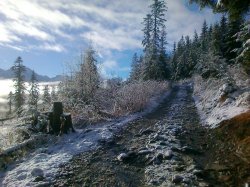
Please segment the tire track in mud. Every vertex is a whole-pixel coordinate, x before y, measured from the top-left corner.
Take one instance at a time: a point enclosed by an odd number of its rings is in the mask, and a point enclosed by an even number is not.
[[[174,87],[172,92],[156,110],[144,117],[133,122],[131,122],[112,139],[99,142],[103,145],[97,150],[77,155],[68,163],[62,166],[51,186],[132,186],[208,186],[208,182],[202,169],[204,164],[205,157],[203,151],[207,145],[204,140],[207,133],[205,128],[201,127],[199,123],[199,118],[192,96],[192,88],[188,83]]]

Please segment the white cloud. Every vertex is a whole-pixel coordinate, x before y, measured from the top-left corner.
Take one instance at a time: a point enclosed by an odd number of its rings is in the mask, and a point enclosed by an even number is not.
[[[4,47],[9,47],[7,48],[15,49],[17,51],[22,51],[26,50],[22,47],[14,45],[5,44]]]
[[[0,25],[0,42],[2,42],[2,46],[5,44],[8,48],[7,43],[12,43],[17,42],[23,48],[29,48],[33,43],[27,43],[27,37],[28,37],[34,40],[39,40],[41,44],[39,45],[45,45],[42,43],[48,41],[53,42],[57,41],[59,44],[61,36],[71,41],[73,37],[63,30],[66,29],[78,29],[84,26],[84,20],[76,15],[68,15],[62,12],[58,9],[49,9],[46,5],[50,2],[45,0],[37,2],[33,0],[21,0],[15,1],[9,0],[0,1],[0,15],[0,19],[4,27]],[[47,45],[44,49],[55,51],[65,51],[57,47],[52,47]]]
[[[121,51],[122,50],[139,48],[141,47],[140,43],[141,43],[140,39],[136,36],[133,37],[133,34],[130,34],[128,30],[126,33],[126,30],[122,28],[119,29],[109,30],[105,28],[101,28],[103,29],[99,29],[99,32],[95,31],[91,31],[81,34],[81,36],[85,39],[93,41],[93,42],[98,49],[100,50],[104,49],[105,51],[106,49],[113,50],[117,50]]]
[[[105,61],[102,65],[103,68],[108,69],[116,69],[118,67],[118,63],[116,61],[110,60],[109,61]]]
[[[10,23],[12,24],[7,24],[9,30],[10,30],[14,33],[19,36],[23,36],[21,35],[32,37],[39,40],[46,41],[53,41],[54,39],[54,37],[49,34],[45,32],[40,29],[37,28],[30,24],[15,22]]]
[[[3,43],[12,43],[16,41],[20,41],[21,39],[19,37],[12,35],[11,34],[6,27],[2,24],[0,24],[0,42]]]
[[[50,51],[61,52],[65,51],[65,48],[62,46],[58,44],[50,44],[46,43],[46,44],[39,46],[38,45],[38,49],[46,50]]]
[[[125,50],[132,50],[141,48],[142,30],[141,32],[143,18],[148,12],[148,5],[152,2],[149,0],[112,0],[70,0],[19,0],[15,1],[11,0],[0,0],[0,20],[2,24],[0,24],[0,42],[1,46],[11,47],[16,49],[41,50],[49,50],[59,52],[66,52],[68,49],[76,51],[79,43],[86,44],[91,39],[99,52],[99,56],[107,57],[107,53],[112,55],[112,50],[122,51]],[[166,0],[168,8],[167,19],[167,38],[171,46],[174,41],[180,40],[181,35],[192,35],[195,29],[200,30],[203,20],[206,19],[210,22],[214,22],[215,18],[211,11],[205,10],[201,12],[193,11],[189,10],[185,4],[185,0]],[[109,54],[108,58],[112,60]],[[35,45],[36,47],[30,47]]]
[[[82,19],[74,15],[70,16],[64,13],[57,9],[52,10],[52,9],[47,8],[47,5],[50,1],[43,0],[38,2],[31,0],[20,0],[16,1],[10,0],[4,0],[6,1],[1,1],[0,5],[2,14],[3,14],[8,18],[18,21],[27,21],[33,24],[34,25],[42,26],[46,25],[47,26],[51,26],[54,28],[69,26],[73,28],[80,27],[84,25],[84,23]]]
[[[107,60],[105,61],[101,64],[99,64],[98,68],[102,76],[108,78],[112,77],[117,76],[121,73],[119,72],[128,72],[130,71],[130,67],[121,67],[121,63],[120,65],[117,61],[111,60]]]

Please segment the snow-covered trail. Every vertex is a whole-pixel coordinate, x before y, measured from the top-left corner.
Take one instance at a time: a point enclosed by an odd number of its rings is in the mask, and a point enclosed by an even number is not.
[[[106,124],[97,125],[94,127],[83,130],[77,130],[77,132],[57,138],[59,139],[55,142],[51,142],[50,146],[38,149],[22,160],[18,163],[9,167],[5,173],[0,174],[0,186],[7,187],[45,186],[53,181],[55,178],[58,170],[61,165],[67,163],[73,156],[83,152],[98,148],[100,142],[105,141],[109,139],[127,123],[136,119],[150,112],[158,106],[169,94],[169,92],[161,96],[153,99],[148,107],[144,112],[132,115],[122,118],[115,122],[106,123]]]

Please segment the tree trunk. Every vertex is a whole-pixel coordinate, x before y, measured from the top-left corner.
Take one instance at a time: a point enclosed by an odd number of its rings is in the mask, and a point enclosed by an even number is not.
[[[70,113],[64,113],[61,117],[61,126],[59,135],[62,135],[64,132],[64,134],[68,133],[71,128],[72,133],[73,132],[75,132],[75,131],[73,127],[71,115]]]

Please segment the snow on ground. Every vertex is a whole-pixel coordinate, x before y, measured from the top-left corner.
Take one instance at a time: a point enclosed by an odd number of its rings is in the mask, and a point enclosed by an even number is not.
[[[250,88],[248,80],[245,81],[244,84],[237,84],[235,90],[221,80],[217,79],[212,79],[204,80],[200,77],[195,77],[194,82],[194,98],[202,123],[207,126],[212,128],[216,127],[220,122],[224,120],[229,119],[237,115],[247,111],[250,109]],[[226,95],[223,99],[223,94]]]
[[[20,127],[22,124],[21,119],[9,119],[2,123],[0,123],[0,149],[4,150],[11,147],[14,144],[16,144],[15,140],[14,131],[18,129],[18,125]]]
[[[2,180],[0,174],[0,186],[17,186],[15,187],[31,186],[46,185],[46,182],[51,182],[56,176],[58,170],[61,165],[68,162],[73,156],[82,152],[97,148],[100,141],[104,141],[112,138],[113,134],[118,131],[128,123],[150,112],[156,108],[169,94],[168,92],[161,96],[151,99],[150,103],[144,112],[139,113],[127,116],[119,119],[114,122],[110,122],[105,124],[96,125],[87,129],[83,130],[77,130],[77,132],[62,136],[58,138],[57,142],[53,143],[53,141],[49,147],[39,149],[32,153],[26,158],[22,162],[15,164],[17,165],[10,166],[10,168],[7,172],[2,174]],[[45,179],[41,182],[33,182],[36,178],[43,176]]]
[[[108,128],[97,128],[95,129],[90,129],[87,132],[83,131],[78,131],[74,134],[66,135],[57,140],[59,141],[47,148],[39,149],[33,153],[23,162],[17,165],[11,170],[7,172],[2,184],[4,186],[19,186],[17,187],[26,186],[34,186],[40,183],[34,183],[35,178],[39,176],[35,171],[40,170],[43,174],[47,181],[52,181],[55,176],[58,169],[60,165],[65,163],[69,161],[72,157],[72,156],[77,154],[97,147],[98,140],[111,138],[111,133]]]

